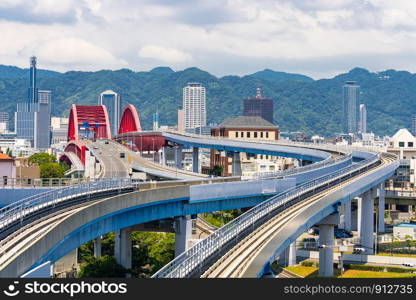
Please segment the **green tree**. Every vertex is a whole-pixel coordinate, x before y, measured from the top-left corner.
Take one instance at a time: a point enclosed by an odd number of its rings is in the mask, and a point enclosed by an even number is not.
[[[13,157],[13,154],[10,148],[7,148],[6,151],[6,155],[10,156],[8,157]]]
[[[47,153],[38,153],[31,155],[29,158],[29,163],[36,163],[40,166],[43,164],[48,163],[52,163],[56,162],[56,157]]]
[[[117,263],[114,257],[108,256],[104,256],[97,258],[93,257],[89,262],[81,265],[81,268],[78,276],[82,278],[92,278],[115,277],[125,277],[127,270]]]
[[[224,167],[219,165],[215,165],[210,171],[209,174],[211,175],[218,176],[222,176],[224,168]]]
[[[41,178],[63,178],[64,176],[65,171],[64,167],[60,164],[55,162],[51,162],[49,163],[44,163],[40,165],[40,174]]]

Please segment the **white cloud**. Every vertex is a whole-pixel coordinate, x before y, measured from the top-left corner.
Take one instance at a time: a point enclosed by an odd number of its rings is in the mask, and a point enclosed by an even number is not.
[[[181,63],[190,62],[192,59],[191,55],[183,51],[170,47],[166,47],[154,45],[146,45],[140,49],[138,53],[139,57],[147,58],[151,58],[157,60],[167,63]]]
[[[49,41],[45,44],[40,46],[35,49],[35,53],[44,64],[70,66],[78,66],[78,68],[83,70],[94,69],[101,66],[105,66],[108,68],[118,68],[126,66],[128,64],[124,60],[115,58],[110,52],[89,42],[79,38],[62,38]]]
[[[416,71],[413,62],[416,58],[416,2],[405,0],[309,0],[194,0],[191,6],[185,0],[62,0],[58,6],[53,0],[33,0],[33,5],[24,5],[24,0],[0,0],[0,31],[2,35],[2,46],[0,50],[0,63],[27,66],[28,55],[35,54],[39,55],[39,64],[58,70],[115,68],[128,67],[137,70],[150,69],[162,63],[170,65],[178,69],[194,66],[201,67],[218,75],[233,74],[244,74],[266,67],[279,70],[300,72],[315,76],[331,75],[340,70],[360,66],[378,70],[389,68],[400,68]]]

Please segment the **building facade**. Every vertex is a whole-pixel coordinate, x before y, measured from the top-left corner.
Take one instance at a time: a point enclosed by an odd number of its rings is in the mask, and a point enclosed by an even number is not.
[[[0,112],[0,134],[8,133],[9,129],[9,114],[6,112]]]
[[[234,139],[273,140],[278,140],[280,132],[278,127],[265,120],[260,117],[246,116],[240,116],[242,117],[230,118],[227,119],[217,127],[211,129],[211,136],[217,136],[226,137]],[[278,157],[267,155],[262,155],[260,154],[254,155],[242,153],[240,154],[241,168],[244,176],[260,172],[273,172],[281,169],[281,162]],[[223,167],[223,176],[232,176],[232,158],[230,157],[224,151],[211,150],[211,155],[210,168],[212,169],[217,165]]]
[[[184,129],[192,129],[198,127],[205,127],[207,123],[206,108],[206,91],[202,84],[198,83],[188,83],[188,85],[183,88],[183,103],[184,125]]]
[[[343,87],[343,102],[342,121],[343,133],[347,134],[351,133],[357,136],[358,130],[358,107],[359,89],[359,85],[357,85],[355,81],[347,81]]]
[[[364,104],[360,104],[359,109],[359,132],[363,134],[367,133],[367,112],[366,107]]]
[[[36,57],[31,57],[30,78],[30,86],[28,92],[28,101],[17,103],[17,110],[15,113],[15,127],[17,138],[22,139],[31,139],[32,147],[40,149],[45,149],[49,148],[51,140],[51,129],[50,125],[51,115],[51,109],[52,95],[51,91],[45,90],[39,90],[36,86]]]
[[[260,117],[273,124],[273,99],[268,99],[262,96],[260,88],[257,88],[257,92],[256,97],[250,98],[244,100],[243,111],[243,116],[256,116]]]
[[[121,114],[121,102],[120,95],[119,95],[115,92],[111,90],[107,90],[107,91],[102,92],[99,97],[99,105],[103,105],[106,106],[107,111],[109,118],[111,133],[113,136],[117,135],[120,122]]]

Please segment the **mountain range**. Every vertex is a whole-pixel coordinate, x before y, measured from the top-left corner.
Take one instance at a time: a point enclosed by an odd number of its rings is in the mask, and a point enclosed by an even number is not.
[[[189,82],[201,82],[206,88],[208,123],[217,124],[223,121],[226,117],[241,115],[243,99],[255,96],[257,88],[261,88],[263,96],[274,100],[274,123],[280,127],[281,131],[302,131],[308,134],[331,136],[341,131],[342,86],[347,81],[356,81],[360,86],[359,103],[364,103],[367,107],[367,129],[378,135],[391,135],[399,129],[405,127],[410,128],[411,118],[416,112],[416,75],[405,71],[388,70],[381,72],[371,72],[362,68],[355,68],[348,72],[329,79],[315,80],[305,75],[273,71],[268,69],[244,76],[225,76],[219,78],[203,70],[194,67],[179,71],[174,71],[168,67],[159,67],[147,72],[135,72],[129,69],[107,70],[92,72],[71,71],[63,73],[47,70],[38,70],[38,88],[52,91],[52,116],[68,116],[70,104],[95,105],[101,92],[110,89],[115,91],[121,95],[122,105],[130,103],[137,107],[143,128],[150,129],[152,124],[152,114],[158,110],[160,125],[175,125],[177,121],[177,111],[182,105],[182,88]],[[29,70],[16,67],[0,65],[0,111],[7,111],[13,120],[17,102],[26,101],[29,78]]]

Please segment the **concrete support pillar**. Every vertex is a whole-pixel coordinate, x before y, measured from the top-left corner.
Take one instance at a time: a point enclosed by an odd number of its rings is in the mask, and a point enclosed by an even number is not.
[[[339,224],[339,213],[335,213],[328,216],[322,220],[318,223],[319,229],[319,276],[324,277],[328,277],[333,276],[333,255],[334,251],[333,247],[334,243],[334,226]]]
[[[361,246],[365,249],[366,254],[374,254],[374,238],[373,234],[374,230],[374,206],[373,191],[369,190],[363,194],[361,209],[360,214],[361,212],[360,221],[360,242]]]
[[[361,223],[361,218],[362,212],[361,214],[362,208],[362,197],[358,197],[356,198],[357,202],[357,232],[359,237],[360,235],[361,229],[360,231]]]
[[[97,257],[101,257],[102,253],[102,238],[101,236],[94,239],[93,243],[94,247],[94,257],[99,258]]]
[[[177,257],[188,249],[188,243],[192,236],[192,220],[190,216],[182,216],[175,219],[175,257]]]
[[[162,147],[162,157],[161,162],[162,160],[162,165],[165,166],[167,165],[167,147]]]
[[[348,231],[351,231],[351,202],[347,202],[343,207],[344,212],[343,213],[343,228]]]
[[[193,147],[192,160],[193,173],[197,173],[201,172],[198,170],[200,169],[199,166],[199,148],[197,147]]]
[[[116,230],[115,233],[115,239],[114,250],[116,262],[122,266],[127,269],[131,269],[132,265],[132,251],[131,232],[131,228],[122,228],[124,229]]]
[[[385,220],[384,216],[385,208],[385,189],[384,182],[382,182],[379,187],[378,192],[379,196],[378,207],[378,232],[383,233],[385,232]]]
[[[297,263],[296,258],[296,242],[292,242],[286,250],[285,253],[285,261],[287,266],[291,266],[296,264]]]
[[[241,164],[240,152],[233,152],[232,165],[232,175],[235,176],[240,176],[242,175]]]
[[[175,146],[175,164],[176,168],[181,169],[182,169],[182,155],[183,157],[182,150],[182,145],[177,145],[179,146]]]

